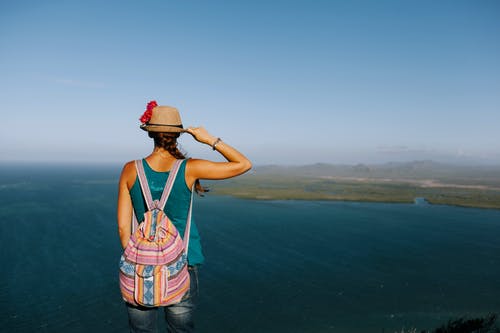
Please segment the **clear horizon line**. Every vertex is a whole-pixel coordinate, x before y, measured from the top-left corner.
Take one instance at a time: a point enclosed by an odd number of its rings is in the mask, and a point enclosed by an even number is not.
[[[254,168],[259,167],[295,167],[321,165],[340,166],[380,166],[390,164],[407,164],[420,163],[424,162],[442,165],[472,167],[500,167],[500,162],[477,162],[475,163],[470,161],[464,162],[450,161],[446,162],[430,159],[413,159],[411,160],[398,161],[396,160],[390,160],[382,162],[362,162],[342,163],[324,162],[320,161],[308,163],[265,163],[254,163]],[[128,160],[119,161],[113,160],[60,160],[31,160],[12,159],[8,160],[0,160],[0,165],[21,165],[25,166],[29,164],[38,165],[43,165],[47,166],[52,165],[77,165],[100,166],[123,166]]]

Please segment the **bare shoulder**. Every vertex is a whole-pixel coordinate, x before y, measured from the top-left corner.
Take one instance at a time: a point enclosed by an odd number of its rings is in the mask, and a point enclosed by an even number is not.
[[[235,162],[231,161],[217,162],[208,160],[200,159],[189,159],[186,168],[186,178],[188,182],[192,179],[223,179],[232,178],[245,172],[250,168],[244,163]]]
[[[129,161],[123,167],[120,179],[120,184],[125,185],[126,185],[129,189],[135,180],[137,174],[136,171],[135,165],[135,161]]]
[[[195,167],[200,165],[204,163],[205,162],[210,162],[210,161],[202,159],[194,158],[188,158],[186,162],[186,166],[192,167],[195,166]]]
[[[131,172],[135,173],[135,161],[128,161],[124,166],[122,172],[122,174],[127,174]]]
[[[209,160],[193,158],[189,158],[186,163],[186,168],[187,172],[206,168],[210,166],[210,165],[214,165],[218,163],[217,162],[209,161]]]

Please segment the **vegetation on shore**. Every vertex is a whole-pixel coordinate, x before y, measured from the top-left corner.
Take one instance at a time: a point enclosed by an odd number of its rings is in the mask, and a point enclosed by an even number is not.
[[[447,324],[441,326],[431,331],[425,330],[420,331],[420,333],[500,333],[500,329],[496,323],[498,318],[497,314],[491,314],[484,317],[472,318],[468,318],[464,317],[453,320],[449,320]],[[418,333],[417,329],[413,328],[413,329],[406,330],[402,329],[400,333]]]
[[[241,177],[208,185],[216,194],[233,196],[246,199],[269,200],[323,200],[412,203],[418,198],[424,198],[427,203],[471,207],[500,209],[500,168],[450,167],[431,162],[413,162],[407,164],[375,166],[350,166],[317,165],[297,167],[258,167],[251,173]]]

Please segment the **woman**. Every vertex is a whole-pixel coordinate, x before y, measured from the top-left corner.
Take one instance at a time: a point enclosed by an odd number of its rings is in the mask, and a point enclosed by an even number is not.
[[[154,100],[148,104],[147,110],[140,119],[142,123],[141,128],[146,131],[154,141],[154,148],[152,153],[142,160],[146,176],[152,195],[152,200],[158,200],[162,193],[170,169],[176,160],[185,158],[177,147],[177,139],[181,133],[186,132],[192,135],[194,139],[201,143],[205,144],[221,154],[228,161],[224,162],[215,162],[199,159],[187,159],[181,165],[164,209],[166,214],[183,236],[191,198],[191,189],[195,188],[198,193],[204,191],[199,182],[200,179],[224,179],[234,177],[248,171],[251,167],[251,162],[241,153],[218,138],[210,134],[202,127],[184,129],[177,109],[166,106],[158,106]],[[197,267],[204,262],[198,231],[193,220],[191,224],[189,240],[188,263],[190,278],[190,289],[181,302],[164,308],[168,332],[194,332],[193,313],[197,293],[198,275]],[[135,215],[140,223],[147,208],[145,204],[138,179],[134,161],[126,163],[120,176],[117,213],[119,237],[124,250],[130,240],[132,225],[132,216]],[[127,304],[130,332],[156,332],[157,328],[158,308],[148,308]]]

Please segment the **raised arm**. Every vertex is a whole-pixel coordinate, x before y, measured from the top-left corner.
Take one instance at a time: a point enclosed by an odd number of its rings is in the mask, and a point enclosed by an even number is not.
[[[210,134],[202,127],[190,127],[185,131],[192,135],[197,141],[206,144],[215,148],[228,162],[215,162],[199,159],[193,159],[189,160],[186,169],[186,179],[187,185],[191,187],[194,182],[198,179],[224,179],[234,177],[248,171],[252,166],[250,160],[237,150],[218,138]]]

